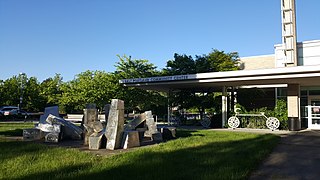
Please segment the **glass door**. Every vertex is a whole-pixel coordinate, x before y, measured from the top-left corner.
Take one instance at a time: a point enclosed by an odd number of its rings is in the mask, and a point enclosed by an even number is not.
[[[308,101],[308,128],[311,129],[320,129],[320,96],[309,96]]]

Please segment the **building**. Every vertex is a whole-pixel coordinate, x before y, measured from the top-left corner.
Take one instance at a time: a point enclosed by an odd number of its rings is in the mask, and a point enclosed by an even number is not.
[[[287,99],[289,130],[300,130],[301,128],[320,129],[320,40],[308,41],[296,43],[295,0],[281,0],[282,24],[282,44],[274,45],[275,53],[272,55],[267,55],[241,58],[243,71],[221,72],[204,73],[185,75],[156,77],[129,79],[124,79],[119,82],[125,86],[129,86],[168,92],[181,89],[197,89],[201,91],[212,90],[222,92],[222,126],[227,122],[227,97],[228,89],[253,87],[262,88],[269,87],[274,93],[274,99],[283,98]]]

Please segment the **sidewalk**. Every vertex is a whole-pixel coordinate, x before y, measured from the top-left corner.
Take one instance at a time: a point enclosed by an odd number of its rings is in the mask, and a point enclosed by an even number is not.
[[[249,179],[253,180],[270,179],[288,179],[292,180],[309,179],[320,179],[320,131],[312,130],[305,130],[303,131],[295,132],[291,132],[287,134],[281,134],[281,139],[279,144],[265,161],[260,165],[256,171],[252,173],[251,177]]]

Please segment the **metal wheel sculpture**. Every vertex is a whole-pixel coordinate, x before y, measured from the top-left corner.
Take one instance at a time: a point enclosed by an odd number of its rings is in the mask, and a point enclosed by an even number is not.
[[[203,120],[200,121],[201,125],[206,128],[210,128],[209,127],[211,123],[211,121],[208,117],[204,117]]]
[[[267,118],[266,122],[266,126],[273,131],[274,130],[279,128],[280,124],[279,120],[277,118],[273,117],[268,117],[270,118]]]
[[[233,116],[228,119],[228,123],[229,127],[233,128],[237,128],[240,124],[240,123],[239,119],[235,116]]]

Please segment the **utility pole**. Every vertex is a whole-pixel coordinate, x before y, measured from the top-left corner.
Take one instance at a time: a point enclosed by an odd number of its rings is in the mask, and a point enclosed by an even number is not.
[[[24,84],[23,83],[24,78],[26,75],[26,74],[21,72],[19,75],[20,85],[20,91],[19,106],[19,110],[21,110],[22,109],[23,97]]]

